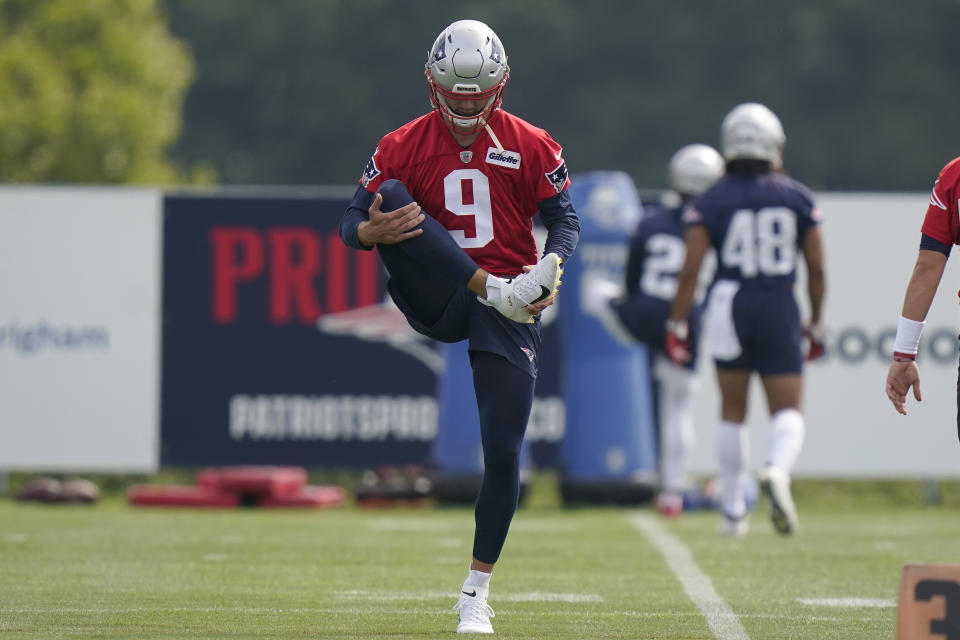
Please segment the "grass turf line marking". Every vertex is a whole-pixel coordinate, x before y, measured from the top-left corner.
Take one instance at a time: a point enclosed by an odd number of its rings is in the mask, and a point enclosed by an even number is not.
[[[749,640],[747,633],[734,612],[716,591],[709,578],[698,566],[689,550],[681,541],[671,534],[653,517],[644,513],[630,512],[628,517],[632,525],[647,537],[650,542],[658,549],[690,598],[702,613],[716,640]]]
[[[450,592],[402,592],[382,592],[358,590],[335,591],[333,597],[339,600],[366,601],[447,600],[452,598]],[[525,593],[497,593],[490,599],[496,602],[551,602],[574,603],[598,603],[603,602],[603,598],[596,594],[554,593],[546,592],[529,592]]]
[[[209,614],[269,616],[296,614],[381,615],[385,610],[381,608],[337,606],[326,607],[115,607],[81,608],[77,607],[23,608],[0,608],[0,614],[19,615],[43,615],[64,614],[87,615],[157,614]],[[663,611],[574,611],[565,609],[553,611],[530,611],[526,609],[503,608],[503,613],[541,619],[580,617],[620,618],[624,617],[668,620],[683,619],[702,615],[698,613]],[[754,619],[774,619],[785,622],[809,623],[813,621],[831,622],[836,623],[840,621],[839,617],[801,615],[791,616],[764,614],[747,614],[740,617]],[[405,615],[418,616],[431,615],[445,617],[450,615],[446,606],[438,608],[393,608],[385,609],[392,615]],[[845,616],[843,620],[858,620],[864,623],[876,622],[874,617],[851,618]]]
[[[798,598],[797,601],[804,605],[813,606],[830,607],[853,608],[889,608],[896,607],[896,603],[893,599],[870,598],[847,597],[843,598]]]

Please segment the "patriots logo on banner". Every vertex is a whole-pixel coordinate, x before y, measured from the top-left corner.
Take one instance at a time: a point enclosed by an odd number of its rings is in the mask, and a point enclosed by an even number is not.
[[[566,183],[568,175],[568,171],[565,162],[561,161],[560,165],[552,171],[545,174],[545,175],[558,193],[562,191]]]
[[[374,160],[375,154],[369,160],[366,165],[360,180],[362,185],[366,188],[371,181],[381,174],[380,170],[377,167]]]

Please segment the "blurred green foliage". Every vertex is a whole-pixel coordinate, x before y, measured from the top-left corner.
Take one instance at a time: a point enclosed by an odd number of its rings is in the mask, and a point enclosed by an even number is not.
[[[717,145],[719,125],[726,112],[741,101],[763,101],[780,115],[787,133],[786,168],[815,189],[927,191],[939,169],[958,153],[960,86],[955,73],[960,54],[960,4],[954,0],[929,0],[922,3],[816,0],[800,3],[773,3],[757,0],[655,2],[651,0],[490,0],[480,3],[457,0],[203,0],[166,0],[173,32],[190,44],[197,64],[197,77],[186,102],[184,133],[173,153],[181,163],[210,162],[224,183],[354,184],[380,136],[429,110],[423,67],[428,48],[442,28],[456,19],[473,18],[487,22],[503,40],[513,75],[504,95],[504,108],[548,130],[564,147],[570,170],[623,169],[643,188],[658,188],[665,183],[667,159],[678,147],[694,141]]]
[[[0,180],[7,182],[134,183],[157,184],[210,178],[204,171],[179,172],[168,158],[168,149],[181,133],[181,106],[194,69],[187,47],[170,35],[161,7],[155,0],[0,0]]]
[[[678,147],[693,142],[717,143],[719,122],[736,103],[760,100],[779,113],[787,133],[786,168],[817,190],[926,191],[940,167],[956,155],[959,123],[952,110],[960,100],[955,61],[960,60],[960,4],[954,0],[928,0],[922,4],[857,0],[815,0],[790,5],[751,0],[657,2],[652,0],[486,0],[281,0],[0,0],[0,182],[138,183],[207,182],[242,184],[354,184],[380,136],[429,110],[423,67],[426,52],[441,29],[454,20],[472,17],[489,23],[503,39],[512,69],[503,107],[547,130],[564,146],[571,172],[618,168],[631,174],[640,188],[655,189],[665,185],[667,160]]]

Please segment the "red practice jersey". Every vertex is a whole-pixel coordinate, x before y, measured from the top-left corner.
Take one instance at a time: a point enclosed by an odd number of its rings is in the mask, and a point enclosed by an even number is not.
[[[359,182],[373,194],[384,180],[395,179],[401,180],[424,211],[440,222],[478,265],[494,275],[512,277],[522,272],[522,267],[538,262],[537,249],[532,232],[532,221],[540,203],[567,188],[569,181],[561,147],[544,131],[500,109],[489,123],[504,150],[500,152],[485,127],[467,150],[456,142],[439,114],[435,110],[382,137]]]
[[[921,230],[923,234],[947,245],[960,244],[960,220],[958,220],[958,198],[960,198],[960,156],[947,164],[941,171],[931,193],[929,205],[923,223]]]

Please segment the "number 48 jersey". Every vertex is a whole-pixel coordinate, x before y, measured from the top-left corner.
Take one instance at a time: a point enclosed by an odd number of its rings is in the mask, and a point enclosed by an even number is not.
[[[404,183],[423,211],[437,219],[480,267],[495,275],[511,277],[521,273],[523,266],[535,264],[539,258],[531,227],[539,204],[567,188],[569,181],[561,147],[544,131],[500,109],[489,123],[502,147],[501,151],[485,128],[467,149],[457,144],[436,110],[423,116],[384,136],[368,163],[359,182],[373,194],[384,180],[397,179]]]
[[[780,173],[770,172],[754,175],[730,174],[694,200],[684,213],[684,220],[687,225],[700,224],[706,227],[717,254],[716,280],[738,281],[746,287],[791,289],[795,281],[798,254],[806,232],[820,222],[821,215],[809,190],[802,184]]]

